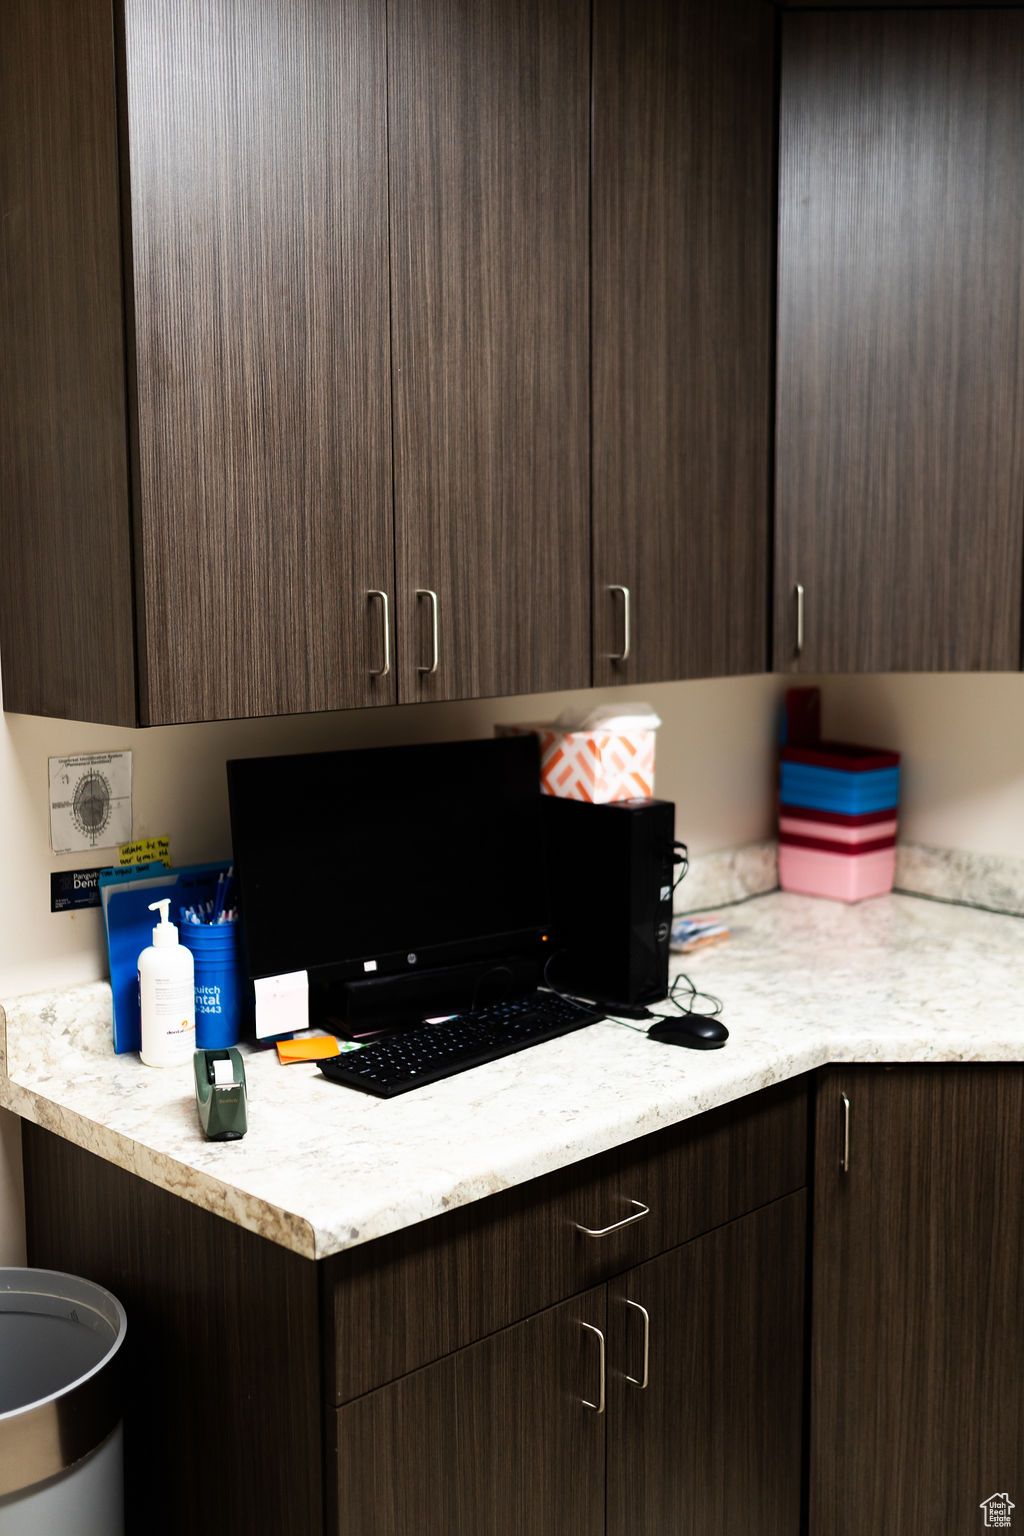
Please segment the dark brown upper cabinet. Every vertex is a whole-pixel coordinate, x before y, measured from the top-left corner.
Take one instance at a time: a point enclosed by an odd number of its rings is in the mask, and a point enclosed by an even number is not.
[[[387,262],[385,39],[380,5],[367,0],[325,6],[312,0],[206,0],[155,6],[128,0],[125,6],[126,188],[131,253],[127,270],[132,365],[141,713],[150,722],[319,710],[394,698],[393,679],[370,675],[383,666],[382,604],[368,594],[392,588]]]
[[[588,248],[590,0],[393,0],[389,7],[389,102],[396,566],[399,696],[404,699],[445,699],[585,686],[590,683],[590,622]]]
[[[344,0],[185,0],[175,5],[107,4],[16,1],[5,15],[2,122],[6,253],[1,472],[5,533],[0,592],[5,708],[129,724],[160,724],[581,686],[590,683],[588,240],[590,21],[588,1]]]
[[[208,0],[156,6],[126,0],[112,36],[110,6],[23,3],[4,69],[29,72],[14,108],[25,113],[11,157],[22,180],[24,223],[7,247],[34,307],[15,327],[5,391],[15,430],[5,427],[5,516],[18,532],[6,544],[1,642],[5,708],[152,724],[335,708],[395,698],[394,678],[384,674],[383,599],[393,586],[388,291],[385,40],[382,7],[367,0],[326,7],[309,0]],[[39,623],[39,607],[59,610],[55,624]],[[65,409],[75,425],[69,440],[60,431]],[[53,238],[32,226],[41,209]]]
[[[593,402],[594,682],[598,684],[759,672],[766,668],[769,525],[775,18],[761,0],[595,0],[593,162]]]
[[[1024,455],[1024,10],[795,13],[784,20],[781,89],[775,616],[775,667],[814,671],[1017,669],[1020,662]]]

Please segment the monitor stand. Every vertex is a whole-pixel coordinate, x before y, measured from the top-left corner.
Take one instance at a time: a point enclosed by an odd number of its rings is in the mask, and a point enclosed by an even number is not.
[[[469,962],[390,975],[341,982],[310,975],[310,1024],[356,1039],[420,1022],[424,1019],[485,1006],[532,991],[541,984],[541,961],[519,953],[475,959]]]

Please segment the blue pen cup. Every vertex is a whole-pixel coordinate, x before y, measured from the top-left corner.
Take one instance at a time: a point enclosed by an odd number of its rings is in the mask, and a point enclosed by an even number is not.
[[[221,1049],[237,1044],[241,1032],[243,992],[238,923],[198,924],[182,922],[179,931],[180,940],[192,951],[194,959],[196,1046],[200,1049]]]

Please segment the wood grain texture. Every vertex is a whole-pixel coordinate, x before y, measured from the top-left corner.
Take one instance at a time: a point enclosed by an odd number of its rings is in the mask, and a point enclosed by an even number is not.
[[[605,1525],[605,1419],[583,1406],[582,1398],[598,1401],[598,1342],[580,1327],[581,1319],[605,1329],[605,1296],[602,1288],[523,1322],[338,1411],[329,1422],[328,1529],[339,1536],[517,1536],[603,1536]]]
[[[530,692],[589,685],[588,255],[589,3],[579,0],[395,0],[389,7],[389,115],[396,529],[400,700],[441,699]],[[439,599],[439,667],[433,676],[416,670],[432,660],[428,603],[415,590],[435,590]]]
[[[113,32],[110,5],[94,0],[9,0],[0,17],[0,650],[5,710],[133,725],[136,715],[119,215]]]
[[[81,1275],[109,1288],[127,1309],[127,1378],[124,1412],[127,1536],[178,1536],[184,1531],[213,1528],[227,1536],[274,1532],[274,1536],[322,1536],[322,1472],[316,1275],[314,1264],[159,1189],[27,1122],[24,1127],[28,1263]]]
[[[904,9],[922,7],[932,10],[951,8],[965,10],[976,8],[1011,8],[1004,0],[963,0],[871,0],[871,9]],[[782,9],[809,9],[821,10],[836,9],[857,9],[847,0],[773,0]]]
[[[983,1524],[981,1500],[1024,1487],[1024,1442],[1021,1432],[1024,1314],[1020,1302],[1024,1236],[1020,1191],[1024,1141],[1024,1068],[959,1066],[926,1068],[832,1069],[822,1075],[818,1096],[814,1231],[810,1536],[874,1536],[878,1532],[942,1531],[945,1536],[972,1536]],[[850,1098],[850,1173],[840,1173],[841,1093]]]
[[[609,1287],[609,1352],[615,1363],[609,1409],[607,1536],[730,1536],[739,1530],[751,1536],[793,1536],[800,1530],[803,1412],[805,1194],[801,1191],[642,1266]],[[626,1380],[627,1375],[642,1381],[644,1321],[625,1301],[643,1306],[649,1314],[649,1380],[645,1391]]]
[[[876,12],[789,16],[783,26],[781,127],[775,623],[775,665],[814,671],[1016,669],[1020,664],[1024,480],[1024,180],[1024,11]],[[805,649],[796,663],[793,589],[805,586]]]
[[[393,593],[387,255],[386,73],[383,7],[371,0],[328,6],[309,0],[192,0],[166,7],[125,0],[124,30],[130,222],[130,282],[134,343],[136,527],[144,722],[156,723],[306,711],[394,701],[394,677],[370,679],[382,656],[380,607],[366,595],[373,588]]]
[[[593,334],[594,680],[596,684],[758,672],[766,666],[773,220],[774,16],[759,0],[594,0]],[[630,588],[633,650],[625,663],[608,659],[622,650],[622,603],[611,584]]]
[[[435,1219],[323,1262],[324,1374],[326,1401],[341,1403],[627,1269],[641,1261],[805,1184],[807,1173],[806,1086],[797,1080]],[[600,1239],[584,1235],[576,1224],[600,1230],[633,1213],[632,1200],[650,1207],[650,1215]],[[375,1324],[382,1314],[391,1321],[385,1330]]]

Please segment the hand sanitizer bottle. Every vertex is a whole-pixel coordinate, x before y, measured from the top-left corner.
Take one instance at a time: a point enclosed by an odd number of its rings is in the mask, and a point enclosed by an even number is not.
[[[150,910],[159,910],[162,918],[153,930],[153,944],[141,952],[138,961],[138,975],[141,1023],[141,1058],[144,1064],[157,1067],[186,1065],[191,1062],[195,1045],[194,961],[191,951],[179,944],[178,929],[168,921],[170,898],[166,898],[150,904]]]

